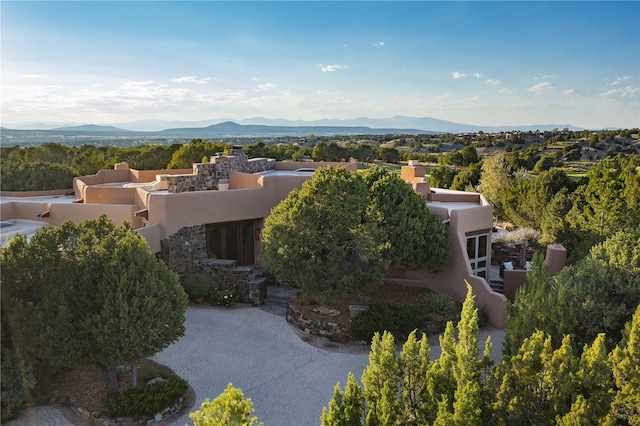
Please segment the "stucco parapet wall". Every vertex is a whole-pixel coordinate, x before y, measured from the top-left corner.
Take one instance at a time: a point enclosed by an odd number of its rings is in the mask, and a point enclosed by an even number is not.
[[[440,193],[430,193],[426,196],[428,201],[448,202],[457,203],[462,202],[478,204],[480,207],[481,203],[481,199],[480,194],[476,193],[458,192],[452,192]]]
[[[312,168],[316,169],[331,166],[335,167],[338,166],[344,167],[348,170],[352,172],[357,172],[357,162],[308,162],[304,161],[302,162],[284,161],[281,162],[276,162],[275,166],[275,170],[296,170],[302,168]]]

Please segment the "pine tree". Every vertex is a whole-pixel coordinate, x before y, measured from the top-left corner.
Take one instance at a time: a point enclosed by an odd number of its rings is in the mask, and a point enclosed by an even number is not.
[[[344,426],[344,396],[341,390],[339,381],[335,386],[333,395],[327,407],[323,407],[321,418],[321,426]]]
[[[453,404],[456,385],[453,371],[457,363],[456,344],[454,327],[452,322],[448,322],[445,328],[443,335],[439,336],[439,341],[441,352],[440,357],[431,364],[427,374],[427,389],[426,396],[427,412],[432,414],[428,420],[431,421],[435,420],[434,414],[438,411],[444,395],[449,404]],[[448,408],[452,412],[452,406]]]
[[[623,340],[610,355],[610,361],[617,390],[611,406],[607,424],[619,424],[640,425],[640,304],[636,309],[631,322],[627,324]]]
[[[111,250],[103,271],[96,283],[93,292],[96,308],[87,314],[81,324],[91,342],[91,352],[109,367],[110,373],[116,365],[132,365],[141,358],[151,356],[163,349],[183,335],[186,305],[186,295],[179,283],[177,275],[148,251],[146,242],[141,235],[133,232],[128,232],[112,244],[108,238],[103,239],[109,246]],[[136,385],[136,372],[134,366],[132,388]],[[115,390],[116,386],[111,373],[111,386]]]
[[[321,426],[361,426],[364,412],[364,398],[361,387],[356,383],[355,378],[352,373],[349,373],[347,382],[344,393],[340,390],[340,383],[337,383],[334,389],[334,393],[328,407],[323,407],[321,418]]]
[[[414,330],[408,337],[402,349],[400,356],[402,365],[403,375],[401,401],[402,412],[401,417],[401,423],[404,425],[421,425],[425,423],[427,410],[425,397],[427,382],[427,374],[430,364],[430,349],[427,337],[423,334],[419,342],[416,339],[416,333]]]
[[[522,424],[552,424],[556,418],[563,416],[570,411],[572,398],[575,393],[574,379],[578,364],[572,349],[570,336],[565,337],[561,347],[555,351],[552,349],[551,337],[540,331],[536,331],[530,338],[525,339],[515,356],[504,358],[494,371],[494,380],[500,383],[493,405],[494,422],[501,425]]]
[[[399,388],[401,376],[401,365],[396,353],[395,342],[392,334],[386,331],[381,336],[377,332],[372,339],[371,349],[369,357],[369,365],[363,370],[362,381],[364,388],[364,396],[368,406],[366,425],[373,425],[384,424],[382,419],[392,419],[398,417],[399,405],[397,399],[397,393]]]
[[[471,287],[467,282],[468,293],[462,308],[461,318],[458,324],[458,342],[455,348],[457,362],[454,369],[454,375],[456,383],[456,389],[454,393],[454,424],[462,426],[481,425],[482,403],[479,369],[480,365],[478,342],[478,316]]]
[[[450,426],[455,424],[454,416],[450,409],[450,404],[446,395],[442,395],[442,399],[438,402],[437,407],[437,412],[436,417],[433,423],[433,426]]]
[[[601,332],[591,346],[585,346],[582,353],[579,363],[579,367],[575,376],[576,390],[578,397],[584,400],[584,404],[576,399],[572,405],[571,412],[579,409],[581,417],[585,419],[583,423],[597,424],[607,415],[613,397],[612,390],[614,386],[611,366],[609,364],[608,355],[605,343],[605,334]]]
[[[234,387],[229,383],[225,391],[212,401],[207,399],[201,404],[200,409],[188,415],[193,421],[195,426],[262,426],[262,422],[258,423],[257,417],[251,417],[254,411],[251,399],[247,398],[245,399],[242,391]]]

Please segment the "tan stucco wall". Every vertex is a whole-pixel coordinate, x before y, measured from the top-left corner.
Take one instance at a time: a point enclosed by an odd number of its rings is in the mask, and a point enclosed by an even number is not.
[[[353,172],[357,172],[357,162],[344,163],[346,162],[296,162],[284,161],[282,162],[276,162],[275,169],[278,170],[296,170],[300,168],[314,168],[316,169],[331,166],[340,166],[344,167],[348,170]]]
[[[467,291],[465,280],[470,284],[478,306],[485,307],[491,325],[500,328],[504,328],[505,314],[504,308],[507,301],[505,296],[492,290],[485,279],[473,275],[466,251],[466,233],[482,230],[490,230],[492,226],[492,210],[490,206],[479,206],[475,208],[454,210],[450,213],[449,232],[451,238],[450,257],[442,272],[434,274],[425,270],[419,271],[405,271],[399,274],[395,274],[385,279],[385,282],[429,288],[437,292],[448,294],[460,302],[464,301]],[[489,252],[488,265],[491,261]]]
[[[133,212],[138,208],[134,205],[115,205],[93,204],[85,204],[53,203],[49,206],[50,214],[50,223],[53,225],[61,225],[65,220],[70,220],[75,223],[79,223],[87,219],[95,219],[104,214],[114,221],[118,226],[125,220],[129,221],[135,229],[142,226],[141,218],[137,218],[133,217]]]
[[[0,220],[23,219],[38,221],[45,223],[51,223],[49,218],[38,218],[37,215],[48,210],[50,206],[45,202],[24,202],[8,201],[0,203]]]
[[[129,180],[133,183],[145,183],[152,182],[156,180],[156,175],[163,174],[175,175],[184,174],[190,174],[194,171],[190,168],[188,169],[171,169],[149,170],[140,170],[130,169],[130,176]]]

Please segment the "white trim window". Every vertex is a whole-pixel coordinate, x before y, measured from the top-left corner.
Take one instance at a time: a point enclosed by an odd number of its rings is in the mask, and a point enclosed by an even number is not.
[[[488,275],[487,273],[488,267],[489,236],[488,233],[482,233],[474,235],[467,236],[467,252],[472,270],[474,275],[482,277],[486,279]]]

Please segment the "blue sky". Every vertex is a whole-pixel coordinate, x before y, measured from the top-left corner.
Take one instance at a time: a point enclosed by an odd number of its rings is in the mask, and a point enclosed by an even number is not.
[[[242,119],[260,117],[296,120],[379,118],[397,116],[428,117],[479,125],[569,124],[584,128],[640,127],[640,2],[334,2],[212,2],[118,1],[96,2],[36,2],[1,1],[1,105],[3,126],[25,122],[65,122],[103,124],[148,119],[171,120]]]

